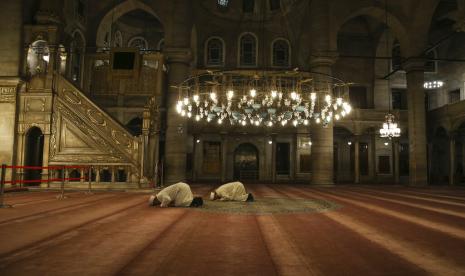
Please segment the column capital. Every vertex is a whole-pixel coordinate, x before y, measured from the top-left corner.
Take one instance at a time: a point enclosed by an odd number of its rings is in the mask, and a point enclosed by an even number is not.
[[[313,68],[323,66],[332,66],[337,60],[339,56],[339,53],[335,51],[316,51],[318,52],[313,52],[310,58],[310,68]]]
[[[423,58],[413,58],[405,61],[402,65],[402,66],[407,73],[414,72],[424,72],[425,70],[425,66],[426,60]]]
[[[190,48],[182,48],[170,47],[166,47],[163,51],[165,55],[167,64],[177,63],[181,63],[189,66],[192,59],[192,53]]]

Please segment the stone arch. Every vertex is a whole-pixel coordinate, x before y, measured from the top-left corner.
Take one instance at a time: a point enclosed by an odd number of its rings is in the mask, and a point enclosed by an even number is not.
[[[341,18],[341,20],[335,22],[333,26],[333,30],[330,35],[330,44],[337,50],[337,44],[338,34],[343,25],[350,20],[356,17],[361,16],[367,16],[375,19],[381,22],[385,22],[385,14],[386,12],[383,8],[371,6],[372,7],[364,7],[359,9],[355,11],[344,15],[337,16],[334,18]],[[390,29],[392,29],[393,33],[400,43],[402,51],[406,53],[411,50],[407,47],[410,45],[410,41],[407,29],[401,22],[399,18],[393,14],[388,12],[387,14],[388,18],[388,25]]]
[[[46,40],[38,39],[30,44],[29,47],[26,60],[27,68],[27,72],[32,76],[38,74],[47,72],[47,67],[49,59],[50,52],[48,43]]]
[[[27,129],[25,133],[24,158],[24,166],[40,167],[44,166],[43,165],[44,143],[44,137],[43,132],[41,128],[37,126],[32,126]],[[42,170],[31,170],[25,169],[24,174],[25,180],[37,180],[41,179]],[[37,185],[36,183],[33,185]]]
[[[105,42],[106,30],[110,29],[111,24],[117,20],[121,16],[131,11],[138,9],[142,10],[150,14],[163,24],[163,23],[159,17],[151,7],[137,0],[128,0],[116,6],[107,12],[100,22],[97,29],[96,43],[97,47],[105,47]]]
[[[259,179],[260,159],[260,153],[258,147],[252,143],[242,143],[237,145],[234,151],[234,179],[244,179],[257,180]]]

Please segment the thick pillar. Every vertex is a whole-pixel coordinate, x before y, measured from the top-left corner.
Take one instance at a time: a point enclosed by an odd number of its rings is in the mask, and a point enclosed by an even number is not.
[[[413,60],[404,65],[407,75],[408,112],[409,148],[409,185],[416,186],[427,185],[427,145],[426,132],[425,105],[424,78],[424,60]]]
[[[271,164],[271,173],[272,183],[276,183],[276,135],[272,135],[272,142],[271,147],[272,145],[272,150],[271,159],[272,157]]]
[[[333,152],[334,148],[333,141],[333,124],[332,122],[325,126],[318,124],[313,124],[312,147],[312,184],[321,185],[333,185],[334,181]],[[329,53],[321,54],[326,56],[313,57],[310,63],[312,72],[330,75],[331,73],[331,66],[334,62],[335,58],[329,56]],[[321,94],[318,95],[320,98],[326,96],[320,93]],[[315,75],[316,78],[324,77],[320,75]]]
[[[0,33],[2,37],[2,43],[0,43],[0,130],[0,163],[11,165],[15,163],[16,152],[15,145],[15,130],[17,106],[16,102],[18,89],[21,81],[19,77],[19,73],[21,66],[21,55],[23,47],[21,40],[23,29],[22,22],[23,18],[22,13],[22,9],[23,1],[2,1],[0,12]],[[6,177],[8,181],[12,176],[12,170],[7,170]]]
[[[359,137],[355,136],[357,137],[354,137],[354,171],[355,169],[354,176],[354,182],[355,184],[359,184],[360,182],[360,148]]]
[[[373,183],[377,182],[377,168],[376,141],[376,136],[377,134],[372,133],[371,135],[370,133],[370,138],[369,157],[369,162],[371,165],[371,170],[370,170]]]
[[[449,143],[449,185],[452,186],[454,185],[455,177],[455,147],[456,143],[455,142],[455,138],[454,134],[450,134]]]
[[[400,177],[399,156],[400,152],[399,145],[399,140],[397,139],[395,140],[393,140],[392,146],[393,154],[393,158],[394,162],[393,166],[394,172],[394,182],[397,184],[401,183],[400,182]]]
[[[224,183],[226,182],[227,176],[227,155],[228,157],[227,150],[227,139],[226,134],[221,134],[221,182]]]
[[[167,97],[167,117],[167,124],[165,144],[165,182],[168,184],[186,180],[187,130],[187,124],[186,119],[178,114],[175,107],[178,99],[178,89],[174,87],[180,84],[188,77],[189,73],[190,59],[191,61],[190,49],[187,48],[165,49],[168,57],[169,71],[169,91]]]

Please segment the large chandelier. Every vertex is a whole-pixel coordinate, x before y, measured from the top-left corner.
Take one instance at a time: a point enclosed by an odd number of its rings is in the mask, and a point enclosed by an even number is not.
[[[289,71],[284,72],[264,71],[259,72],[251,71],[207,71],[209,72],[191,77],[178,86],[179,96],[176,106],[176,111],[182,116],[197,121],[204,121],[209,123],[237,125],[246,126],[267,127],[292,125],[296,127],[300,125],[319,124],[325,127],[334,120],[339,120],[351,113],[352,107],[346,100],[348,93],[348,84],[331,76],[310,72]]]
[[[380,137],[384,138],[388,138],[399,137],[401,133],[401,131],[397,124],[396,122],[395,124],[395,117],[393,114],[389,113],[385,116],[385,122],[384,122],[382,127],[379,131],[380,133]]]

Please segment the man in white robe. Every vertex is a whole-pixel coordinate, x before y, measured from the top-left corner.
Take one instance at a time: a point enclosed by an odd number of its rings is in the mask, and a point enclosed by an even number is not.
[[[254,197],[251,193],[247,193],[244,186],[241,182],[231,182],[223,185],[219,187],[213,192],[211,193],[210,198],[211,200],[232,201],[243,201],[243,202],[247,201],[249,202],[254,201]]]
[[[160,204],[160,207],[199,207],[203,205],[203,201],[201,197],[194,197],[192,192],[188,184],[181,182],[168,186],[155,195],[152,195],[149,200],[149,205],[154,206]]]

